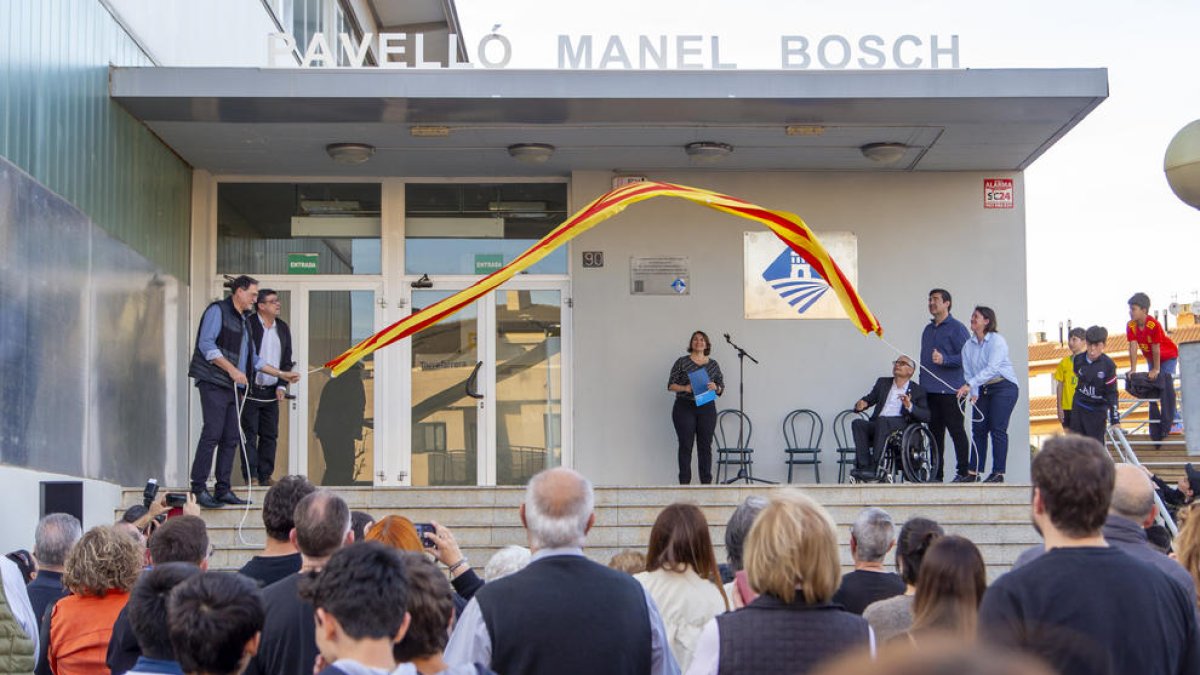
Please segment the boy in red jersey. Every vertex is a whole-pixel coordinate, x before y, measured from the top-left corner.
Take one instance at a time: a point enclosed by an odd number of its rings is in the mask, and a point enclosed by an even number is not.
[[[1137,357],[1139,350],[1146,358],[1149,368],[1149,378],[1161,388],[1161,406],[1151,403],[1150,414],[1151,421],[1150,434],[1152,439],[1159,440],[1166,436],[1174,421],[1176,404],[1173,378],[1177,371],[1178,349],[1159,322],[1149,316],[1150,300],[1147,294],[1138,291],[1128,300],[1130,319],[1127,325],[1126,336],[1129,342],[1130,374],[1137,371]]]

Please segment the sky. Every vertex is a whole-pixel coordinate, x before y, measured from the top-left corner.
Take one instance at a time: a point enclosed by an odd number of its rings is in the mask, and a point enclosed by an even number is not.
[[[890,1],[678,0],[611,0],[599,4],[542,0],[455,0],[469,50],[495,27],[513,44],[510,68],[556,68],[556,36],[593,34],[600,47],[613,33],[636,46],[636,35],[720,35],[722,59],[736,61],[740,69],[779,67],[779,34],[805,35],[813,42],[830,33],[851,38],[874,33],[890,40],[902,34],[959,38],[960,68],[1108,68],[1110,97],[1025,171],[1029,331],[1046,330],[1054,340],[1060,322],[1120,328],[1128,318],[1126,300],[1135,290],[1149,293],[1156,309],[1200,299],[1200,273],[1193,263],[1200,248],[1200,212],[1175,198],[1163,174],[1163,157],[1171,138],[1188,123],[1200,117],[1200,79],[1195,72],[1200,53],[1195,27],[1200,25],[1200,2],[1176,0],[1117,1],[1113,0],[1012,0],[995,4],[941,0]]]

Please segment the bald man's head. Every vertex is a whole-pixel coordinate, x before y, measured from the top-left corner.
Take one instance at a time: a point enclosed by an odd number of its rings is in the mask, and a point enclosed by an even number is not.
[[[1115,468],[1115,486],[1109,512],[1144,525],[1153,517],[1155,508],[1153,484],[1142,469],[1129,464],[1118,464]]]
[[[579,473],[565,468],[554,468],[537,473],[529,482],[522,511],[532,546],[537,549],[582,546],[590,525],[594,502],[594,496],[591,483]]]

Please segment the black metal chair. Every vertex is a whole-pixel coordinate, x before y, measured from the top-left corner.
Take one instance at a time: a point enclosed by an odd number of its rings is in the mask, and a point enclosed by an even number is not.
[[[836,415],[833,424],[833,430],[838,457],[837,461],[838,467],[838,483],[846,483],[847,466],[853,468],[855,461],[855,450],[851,425],[854,419],[869,419],[865,413],[848,409],[840,412]]]
[[[783,431],[785,442],[786,463],[788,468],[788,484],[792,482],[793,468],[798,465],[813,465],[815,480],[820,484],[820,446],[823,435],[823,422],[816,412],[809,409],[796,409],[787,414],[783,423]]]
[[[744,468],[747,478],[752,478],[753,450],[750,444],[752,429],[750,418],[739,410],[729,409],[718,412],[715,432],[717,473],[716,478],[717,484],[727,481],[730,466],[738,467],[738,474]]]

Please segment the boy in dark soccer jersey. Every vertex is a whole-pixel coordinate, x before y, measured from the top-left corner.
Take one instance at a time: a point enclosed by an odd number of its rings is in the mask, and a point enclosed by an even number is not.
[[[1116,366],[1112,359],[1103,352],[1108,337],[1107,330],[1099,326],[1088,327],[1085,336],[1087,346],[1085,351],[1074,356],[1073,365],[1075,376],[1077,381],[1070,420],[1070,430],[1095,439],[1103,444],[1105,439],[1106,424],[1109,420],[1117,424],[1117,402],[1118,396]]]

